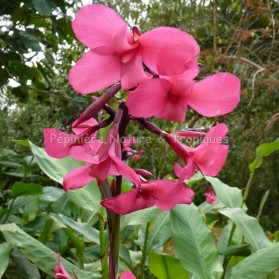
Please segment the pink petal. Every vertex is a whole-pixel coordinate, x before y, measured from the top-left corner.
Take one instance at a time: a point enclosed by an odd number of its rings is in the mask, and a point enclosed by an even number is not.
[[[122,175],[126,178],[132,182],[138,187],[140,186],[141,182],[139,177],[137,173],[130,167],[121,160],[120,159],[116,157],[112,157],[112,159],[115,163],[115,166],[118,171],[120,175]]]
[[[223,166],[226,160],[228,152],[229,146],[225,145],[210,145],[198,151],[197,151],[194,157],[194,160],[197,165],[204,175],[212,176],[216,176],[219,173]]]
[[[119,279],[136,279],[135,275],[131,272],[130,271],[126,271],[122,273]]]
[[[199,47],[197,43],[193,37],[185,32],[175,28],[169,27],[160,27],[152,30],[140,36],[138,40],[140,44],[144,63],[153,71],[159,74],[164,75],[173,75],[180,74],[186,70],[189,65],[190,61],[199,54]]]
[[[90,165],[86,165],[84,166],[78,167],[72,170],[65,175],[63,182],[63,187],[65,191],[72,190],[83,187],[87,184],[94,180],[95,178],[89,175]]]
[[[176,206],[178,204],[191,204],[194,193],[192,189],[186,186],[181,186],[177,181],[167,180],[158,180],[156,181],[152,181],[157,184],[157,189],[158,193],[156,194],[155,205],[157,207],[161,209],[162,210],[169,210]]]
[[[93,118],[91,118],[83,122],[76,127],[75,128],[75,123],[79,122],[78,121],[78,119],[73,122],[72,127],[72,131],[77,135],[79,135],[85,132],[88,128],[93,127],[98,124],[97,120]],[[94,134],[95,136],[97,132],[95,132]]]
[[[131,57],[128,62],[124,63],[125,62],[122,63],[121,74],[121,85],[123,89],[130,89],[136,86],[141,82],[144,80],[149,78],[149,76],[144,71],[142,63],[142,58],[140,53],[139,50],[130,50],[128,54],[132,56]]]
[[[153,116],[159,113],[164,109],[165,103],[165,97],[168,91],[170,90],[171,86],[170,82],[164,79],[156,78],[158,79],[152,79],[143,81],[135,90],[129,93],[127,102],[126,103],[130,114],[136,117],[145,117],[145,118]]]
[[[58,266],[54,269],[52,270],[54,278],[57,279],[71,279],[70,275],[69,275],[64,267],[61,263],[60,257],[60,253],[59,252],[57,256]]]
[[[178,177],[179,177],[179,182],[182,183],[186,180],[190,179],[194,174],[196,169],[196,167],[194,163],[194,161],[191,157],[191,159],[187,160],[187,163],[185,167],[183,168],[181,173],[180,173]]]
[[[236,107],[240,100],[240,80],[235,76],[229,73],[219,73],[208,77],[201,81],[195,84],[191,93],[188,97],[188,104],[196,111],[204,116],[211,117],[222,115],[229,113]]]
[[[112,169],[112,166],[113,162],[108,156],[108,158],[100,163],[95,164],[91,164],[90,171],[90,175],[101,181],[104,181],[108,175],[119,175],[110,169]]]
[[[54,158],[56,158],[60,159],[65,157],[69,155],[70,147],[70,146],[74,141],[76,137],[74,135],[70,135],[61,131],[57,129],[47,128],[48,129],[44,129],[44,137],[45,149],[48,155]]]
[[[112,38],[115,32],[116,31],[126,24],[119,14],[118,14],[113,10],[105,6],[96,4],[94,5],[87,5],[80,9],[75,19],[72,24],[72,27],[75,34],[79,41],[81,41],[83,44],[92,49],[104,46],[112,46]]]
[[[134,42],[132,35],[127,26],[127,23],[117,30],[112,39],[113,44],[114,48],[118,53],[122,53],[132,49],[136,47],[136,44],[133,44]]]
[[[89,51],[72,67],[69,73],[69,82],[75,91],[82,94],[87,94],[91,93],[96,92],[105,88],[108,86],[113,84],[120,80],[121,62],[111,54],[105,55],[99,54]]]
[[[214,204],[217,200],[217,199],[214,192],[212,188],[208,187],[206,189],[205,195],[206,199],[209,204]]]
[[[124,193],[116,197],[103,200],[101,203],[104,207],[114,212],[119,215],[123,215],[132,212],[150,207],[154,205],[154,199],[152,196],[141,193],[139,189],[137,188],[130,191]]]
[[[99,158],[98,154],[97,154],[102,143],[100,141],[94,140],[90,140],[93,142],[82,145],[73,146],[70,151],[69,153],[71,157],[75,159],[83,162],[92,163],[97,163],[99,162]]]
[[[224,138],[228,131],[228,130],[227,126],[223,123],[219,124],[218,124],[210,129],[209,131],[205,136],[200,147],[204,145],[219,144],[221,144]],[[199,147],[196,148],[199,149]]]

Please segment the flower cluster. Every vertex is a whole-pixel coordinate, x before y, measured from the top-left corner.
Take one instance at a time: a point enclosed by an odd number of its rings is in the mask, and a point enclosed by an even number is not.
[[[47,154],[55,158],[61,158],[69,156],[86,164],[70,171],[64,178],[63,186],[65,191],[77,189],[84,186],[93,180],[97,180],[99,188],[106,188],[102,191],[103,199],[101,204],[109,210],[119,215],[154,206],[164,210],[169,210],[178,204],[190,204],[194,195],[193,191],[185,182],[198,170],[204,175],[215,176],[219,173],[225,162],[229,147],[221,143],[228,131],[226,124],[217,124],[205,134],[186,130],[173,134],[169,134],[150,122],[145,118],[155,117],[171,121],[184,122],[188,106],[205,117],[213,117],[230,113],[239,103],[240,82],[237,77],[229,73],[218,73],[196,82],[199,71],[197,60],[200,49],[198,44],[192,36],[178,29],[170,27],[159,27],[143,34],[136,26],[130,30],[126,22],[113,10],[105,6],[97,4],[82,7],[72,24],[73,30],[79,41],[90,49],[72,68],[69,74],[69,82],[75,91],[82,94],[94,93],[111,86],[100,98],[94,97],[92,105],[87,108],[72,125],[73,135],[54,129],[44,129],[44,136]],[[127,163],[127,158],[140,158],[142,151],[133,150],[136,143],[135,138],[124,138],[126,126],[133,121],[138,122],[146,129],[164,139],[169,146],[184,162],[183,166],[176,163],[174,169],[177,180],[152,180],[152,174],[146,170],[131,168]],[[121,188],[115,191],[114,180],[110,186],[107,180],[107,176],[124,177],[133,182],[133,187],[129,192],[121,193]],[[129,91],[127,100],[120,102],[117,111],[108,105],[108,101],[121,89]],[[194,148],[183,144],[180,138],[202,137],[202,143]],[[111,125],[103,142],[98,137],[98,130]],[[93,117],[103,109],[109,117],[98,122]],[[213,190],[208,187],[206,195],[208,202],[215,203]]]

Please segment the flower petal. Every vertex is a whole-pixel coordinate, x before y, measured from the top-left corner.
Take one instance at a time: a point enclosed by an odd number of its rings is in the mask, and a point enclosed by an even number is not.
[[[136,117],[145,117],[145,118],[153,116],[159,113],[164,109],[165,103],[165,97],[168,91],[170,90],[171,86],[170,82],[164,79],[156,78],[158,79],[152,79],[143,81],[136,89],[128,94],[128,99],[126,103],[130,114]]]
[[[141,82],[144,80],[149,78],[149,76],[146,72],[145,74],[142,63],[142,58],[139,51],[137,50],[131,50],[130,52],[129,50],[129,55],[132,55],[132,58],[126,63],[122,63],[121,74],[121,85],[123,89],[127,90],[132,88],[136,86]]]
[[[180,74],[186,70],[189,65],[190,61],[199,54],[199,47],[197,43],[193,37],[185,32],[175,28],[169,27],[160,27],[152,30],[140,36],[138,40],[141,46],[141,50],[143,58],[144,64],[148,67],[153,71],[161,75],[173,75]]]
[[[240,100],[240,80],[235,76],[229,73],[219,73],[208,77],[203,80],[196,83],[193,88],[192,92],[188,96],[188,105],[192,107],[196,111],[202,115],[208,117],[212,117],[226,114],[231,112],[236,107]]]
[[[69,153],[71,157],[77,160],[84,162],[91,163],[95,163],[95,164],[99,162],[99,157],[97,154],[100,147],[102,143],[100,141],[96,140],[92,140],[90,141],[92,142],[81,145],[73,146],[70,151]]]
[[[124,193],[116,197],[103,200],[101,203],[104,207],[114,212],[119,215],[123,215],[132,212],[150,207],[154,205],[154,199],[152,196],[141,193],[139,189],[137,188],[130,191]]]
[[[221,144],[225,136],[228,132],[228,127],[223,123],[219,124],[218,124],[210,129],[208,133],[206,133],[201,145],[195,149],[199,149],[201,146],[206,145],[217,144]]]
[[[180,184],[176,181],[168,180],[159,180],[155,181],[151,181],[157,184],[157,192],[155,202],[155,206],[161,209],[162,210],[169,210],[176,206],[178,204],[190,204],[192,203],[192,199],[194,195],[194,191],[190,188],[186,186]]]
[[[77,135],[79,135],[86,131],[87,129],[94,126],[98,124],[97,120],[93,118],[91,118],[87,120],[77,125],[79,126],[75,127],[75,122],[76,124],[79,120],[80,119],[75,120],[72,125],[72,131]],[[96,135],[97,131],[93,134]]]
[[[91,93],[96,92],[105,88],[108,86],[113,84],[120,80],[121,65],[120,61],[111,54],[104,55],[95,53],[91,51],[89,51],[72,67],[69,73],[69,82],[75,91],[82,94],[87,94]]]
[[[137,46],[135,45],[137,44],[133,44],[134,42],[134,40],[131,33],[128,28],[127,23],[117,30],[112,39],[113,44],[114,48],[118,53],[122,53],[132,49]]]
[[[74,142],[75,136],[62,132],[61,131],[57,129],[47,128],[48,129],[44,129],[44,137],[45,149],[48,155],[54,158],[60,159],[65,157],[69,155],[70,148],[70,144]]]
[[[103,5],[87,5],[81,8],[78,13],[72,24],[73,30],[78,40],[88,47],[92,49],[104,46],[112,46],[112,38],[116,30],[120,29],[124,25],[126,25],[125,21],[113,10]]]
[[[74,169],[67,173],[63,181],[63,187],[65,191],[72,190],[83,187],[87,184],[94,180],[95,178],[89,175],[90,165],[86,165]]]
[[[119,279],[136,279],[136,276],[130,271],[126,271],[122,273]]]

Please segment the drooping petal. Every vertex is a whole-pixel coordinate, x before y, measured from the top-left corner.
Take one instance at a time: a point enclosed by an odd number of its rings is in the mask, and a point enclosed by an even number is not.
[[[138,40],[140,44],[144,63],[153,71],[161,75],[166,75],[168,76],[173,75],[180,74],[186,70],[189,65],[190,61],[199,54],[199,47],[197,43],[193,37],[185,32],[175,28],[169,27],[160,27],[152,30],[140,36]]]
[[[235,76],[229,73],[219,73],[208,77],[201,81],[197,82],[194,86],[192,92],[188,96],[188,104],[196,111],[202,115],[208,117],[212,117],[222,115],[229,113],[236,107],[240,100],[240,80]]]
[[[78,119],[73,122],[72,127],[72,131],[77,135],[79,135],[86,131],[87,129],[94,126],[98,124],[97,120],[93,118],[91,118],[83,122],[76,127],[75,125],[78,121]],[[93,136],[96,135],[97,131],[96,131]]]
[[[48,155],[54,158],[60,159],[65,157],[69,155],[70,147],[71,143],[74,143],[75,137],[76,136],[72,135],[62,132],[61,131],[57,129],[47,128],[48,129],[44,129],[44,137],[45,149]]]
[[[112,38],[116,30],[120,29],[124,25],[126,25],[125,21],[113,10],[103,5],[94,4],[96,5],[87,5],[81,8],[72,24],[72,27],[75,34],[79,41],[81,41],[83,44],[92,49],[104,46],[112,46]]]
[[[143,81],[135,90],[129,93],[128,98],[126,104],[128,108],[130,114],[136,117],[145,117],[145,118],[153,116],[159,113],[164,109],[165,101],[165,97],[168,91],[170,90],[171,86],[170,82],[164,79],[156,78],[158,79],[152,79]]]
[[[82,94],[87,94],[96,92],[105,88],[108,86],[113,84],[120,80],[121,65],[120,61],[111,54],[105,55],[99,54],[89,51],[72,67],[69,73],[69,82],[75,91]]]
[[[94,180],[95,178],[90,175],[89,174],[90,169],[90,165],[86,165],[84,166],[78,167],[68,172],[64,178],[63,183],[63,187],[65,191],[78,189],[79,188],[83,187],[87,184]]]
[[[56,268],[52,270],[54,278],[55,279],[71,279],[70,275],[68,273],[64,267],[61,262],[60,255],[60,254],[59,252],[57,256],[58,266],[56,266]]]
[[[122,273],[119,279],[136,279],[136,276],[130,271],[126,271]]]
[[[194,195],[194,191],[190,188],[186,186],[180,184],[176,181],[170,180],[159,180],[155,181],[152,181],[157,184],[157,192],[155,201],[154,205],[162,210],[169,210],[176,206],[178,204],[190,204],[192,203],[192,199]]]
[[[121,84],[122,88],[126,90],[134,87],[144,80],[149,78],[149,76],[146,72],[145,74],[142,63],[142,58],[140,54],[139,50],[136,49],[134,50],[129,51],[129,55],[133,56],[132,57],[128,62],[122,63],[121,74]]]
[[[210,129],[208,133],[205,136],[203,140],[201,145],[198,147],[196,148],[198,149],[203,147],[203,145],[220,144],[221,144],[225,136],[228,132],[228,128],[224,123],[220,123]]]
[[[225,145],[221,145],[215,144],[217,145],[212,145],[206,146],[202,149],[197,151],[194,156],[194,160],[197,165],[204,175],[212,176],[216,176],[219,173],[223,166],[226,160],[228,152],[229,146]]]
[[[110,175],[115,175],[119,174],[114,172],[116,171],[111,170],[113,162],[110,158],[107,158],[107,159],[99,163],[95,164],[91,164],[90,171],[90,175],[101,181],[104,181],[107,176]]]
[[[137,188],[130,191],[124,193],[116,197],[103,200],[101,203],[104,207],[114,212],[119,215],[123,215],[132,212],[150,207],[154,205],[154,199],[151,195],[146,195]]]
[[[114,162],[115,162],[115,166],[118,171],[120,175],[122,175],[126,178],[132,182],[138,187],[139,187],[141,182],[139,177],[137,173],[130,167],[126,164],[120,159],[116,157],[111,157]]]

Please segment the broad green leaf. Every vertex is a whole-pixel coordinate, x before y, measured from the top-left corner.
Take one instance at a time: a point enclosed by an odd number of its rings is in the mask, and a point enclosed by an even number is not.
[[[60,214],[55,214],[53,213],[49,216],[56,219],[57,221],[58,222],[71,228],[77,232],[84,236],[90,241],[92,241],[98,244],[99,244],[99,232],[95,229],[92,228],[89,224],[85,223],[80,223],[73,220],[67,217]]]
[[[164,279],[188,279],[188,272],[183,268],[178,260],[174,257],[169,255],[159,254],[150,251],[149,256],[149,266],[150,270],[157,278]]]
[[[214,239],[211,232],[204,221],[198,209],[195,205],[179,205],[171,211],[170,218],[174,236],[176,252],[179,260],[185,269],[194,274],[195,278],[200,279],[218,279],[222,274],[222,268],[218,261],[217,250],[215,246]]]
[[[172,236],[172,231],[169,222],[169,212],[162,212],[155,220],[155,221],[151,230],[148,235],[147,244],[147,251],[154,250],[155,250],[163,246],[163,244],[167,242]]]
[[[271,243],[265,235],[256,218],[247,215],[242,209],[238,208],[228,208],[220,210],[220,213],[226,216],[232,220],[240,230],[244,236],[251,245],[253,251],[256,251],[271,245]]]
[[[254,161],[249,165],[250,172],[252,173],[258,168],[262,165],[263,159],[264,157],[268,156],[279,149],[279,139],[276,140],[270,143],[264,143],[259,145],[256,150],[256,157]]]
[[[238,279],[242,278],[249,279],[261,279],[270,273],[275,269],[279,267],[279,243],[273,244],[265,248],[259,250],[253,254],[243,260],[230,270],[231,272],[227,279]]]
[[[1,279],[3,275],[9,263],[9,262],[11,247],[8,243],[4,243],[0,244],[0,260],[1,258],[0,265],[0,277]]]
[[[158,208],[154,207],[153,207],[131,213],[130,214],[124,215],[121,219],[121,230],[130,225],[140,225],[145,224],[150,221],[156,218],[161,212]]]
[[[95,212],[99,212],[101,205],[100,206],[101,196],[100,191],[98,186],[97,185],[96,181],[94,181],[82,188],[66,192],[71,201],[82,208]]]
[[[38,195],[43,194],[43,188],[41,185],[34,183],[15,182],[12,186],[11,189],[12,193],[14,198],[21,196],[28,195]]]
[[[30,147],[30,144],[28,140],[13,140],[11,141],[18,145],[26,147]]]
[[[231,208],[240,207],[242,202],[242,195],[241,190],[235,187],[231,187],[220,181],[219,179],[211,177],[205,176],[205,178],[212,186],[213,187],[216,194],[217,199],[222,202],[225,206]]]
[[[51,186],[47,186],[43,187],[43,194],[39,196],[40,200],[47,202],[54,202],[58,200],[65,194],[64,190]]]
[[[49,275],[52,275],[52,269],[57,266],[57,254],[44,245],[43,244],[27,234],[16,225],[14,224],[7,224],[3,225],[0,225],[0,230],[8,243],[12,246],[17,248],[31,261],[40,269]],[[99,278],[98,275],[81,270],[74,265],[67,261],[61,258],[61,262],[68,271],[70,275],[73,269],[79,278],[89,279],[92,278]]]
[[[38,164],[43,172],[49,177],[55,181],[61,184],[62,184],[63,180],[63,177],[71,170],[77,167],[84,165],[83,163],[68,157],[61,159],[56,159],[49,156],[48,155],[43,148],[38,147],[31,142],[29,142],[30,144],[31,150]]]

